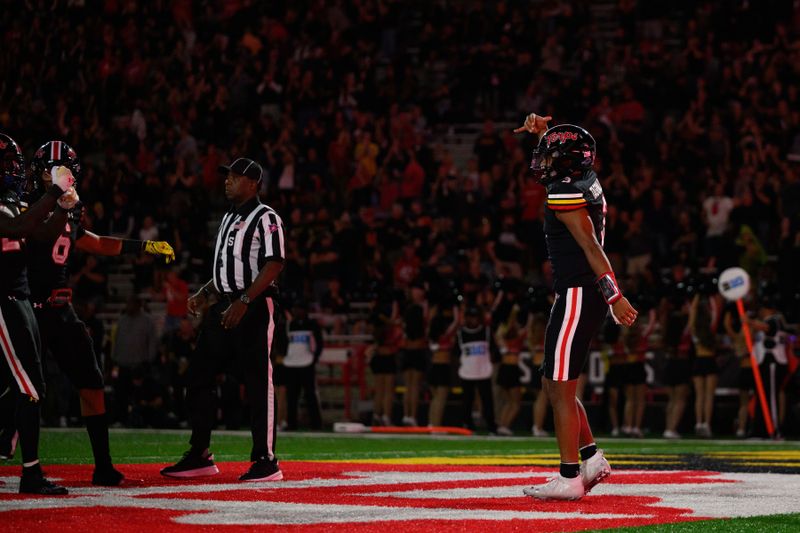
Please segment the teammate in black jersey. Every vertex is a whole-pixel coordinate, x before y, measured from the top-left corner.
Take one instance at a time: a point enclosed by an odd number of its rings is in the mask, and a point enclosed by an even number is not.
[[[525,494],[541,499],[578,499],[610,474],[610,468],[601,450],[597,450],[584,408],[575,393],[578,378],[587,358],[591,341],[610,310],[616,322],[629,326],[635,321],[637,313],[620,291],[610,264],[602,248],[606,205],[602,188],[593,169],[596,150],[595,141],[587,131],[577,126],[567,124],[546,128],[551,118],[531,114],[516,132],[525,131],[539,135],[539,143],[534,152],[531,168],[548,191],[544,227],[549,256],[552,264],[556,296],[546,331],[544,360],[542,365],[543,387],[552,404],[561,459],[560,474],[544,484],[525,489]]]
[[[41,330],[43,351],[49,349],[62,370],[79,392],[82,415],[85,421],[95,460],[92,482],[97,485],[114,486],[120,483],[124,477],[112,466],[109,449],[102,367],[86,327],[77,316],[71,304],[72,291],[68,286],[68,267],[74,249],[97,255],[116,256],[125,253],[133,254],[142,252],[164,257],[167,264],[175,259],[174,251],[167,241],[141,241],[96,235],[80,227],[80,213],[73,211],[65,224],[48,238],[32,241],[29,248],[29,270],[33,307]],[[64,142],[55,140],[46,143],[39,148],[32,159],[29,187],[34,195],[48,186],[51,179],[48,169],[58,164],[70,168],[75,176],[80,176],[80,163],[76,152]]]
[[[72,292],[68,285],[68,265],[75,248],[93,254],[110,256],[143,251],[150,254],[164,256],[167,262],[174,260],[173,248],[165,241],[140,241],[98,236],[83,229],[80,224],[80,213],[73,210],[65,221],[50,225],[51,231],[38,234],[28,242],[28,274],[31,294],[30,298],[41,334],[42,354],[50,350],[60,369],[78,390],[82,415],[85,421],[95,461],[92,484],[113,487],[122,483],[123,475],[113,467],[109,449],[108,425],[106,417],[102,363],[98,358],[86,326],[77,316],[71,303]],[[75,151],[63,141],[49,141],[39,148],[32,159],[28,188],[29,197],[36,198],[49,186],[52,180],[50,169],[57,165],[69,168],[76,177],[80,177],[80,163]]]
[[[74,179],[70,171],[62,166],[53,168],[52,184],[36,203],[23,212],[26,207],[19,198],[25,183],[24,159],[18,146],[8,135],[0,134],[0,351],[4,357],[0,368],[0,391],[4,399],[3,414],[12,414],[15,427],[19,429],[19,440],[22,453],[23,468],[19,492],[41,495],[67,495],[66,489],[51,482],[44,477],[38,458],[40,407],[45,392],[40,353],[39,330],[31,307],[25,259],[26,238],[47,230],[51,226],[65,223],[68,210],[76,205],[78,197],[73,187]],[[13,453],[13,447],[1,451],[8,459]],[[48,224],[41,224],[52,210]]]

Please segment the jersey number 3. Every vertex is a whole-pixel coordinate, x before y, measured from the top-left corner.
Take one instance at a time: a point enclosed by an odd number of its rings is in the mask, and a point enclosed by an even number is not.
[[[68,223],[66,229],[67,234],[62,234],[55,242],[52,252],[52,258],[55,264],[60,265],[64,265],[67,260],[71,246],[71,241],[69,234],[70,228]]]

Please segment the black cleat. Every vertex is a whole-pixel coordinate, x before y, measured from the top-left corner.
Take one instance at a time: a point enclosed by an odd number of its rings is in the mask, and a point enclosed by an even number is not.
[[[191,450],[183,455],[182,459],[174,465],[165,468],[161,470],[161,474],[168,477],[181,478],[190,478],[214,475],[220,473],[213,460],[213,455],[206,451],[200,454]]]
[[[249,481],[253,482],[262,481],[278,481],[283,479],[283,475],[278,465],[278,461],[264,458],[254,462],[248,471],[239,478],[240,481]]]
[[[34,494],[43,496],[68,495],[68,490],[64,487],[60,486],[46,479],[40,470],[35,473],[27,474],[23,473],[20,482],[19,493],[24,494]]]
[[[92,478],[92,484],[96,486],[105,486],[110,487],[119,486],[125,478],[123,474],[117,470],[112,466],[107,466],[109,467],[95,468]]]

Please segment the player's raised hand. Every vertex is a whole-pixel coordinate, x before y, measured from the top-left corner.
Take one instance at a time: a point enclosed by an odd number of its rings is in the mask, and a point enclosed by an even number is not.
[[[54,166],[51,170],[52,184],[58,187],[61,191],[66,192],[74,185],[75,179],[70,169],[64,166]]]
[[[171,245],[165,241],[152,241],[148,240],[144,242],[143,252],[153,255],[159,255],[164,257],[167,264],[175,260],[175,254]]]
[[[69,211],[75,207],[79,201],[79,197],[74,187],[69,187],[68,189],[57,201],[58,206],[65,210]]]
[[[625,326],[632,326],[638,316],[638,312],[623,295],[617,301],[610,305],[612,316],[616,323]]]
[[[527,116],[523,125],[513,130],[514,133],[529,132],[529,133],[538,134],[543,132],[548,129],[547,123],[552,120],[552,116],[547,116],[543,117],[533,113],[532,113]]]

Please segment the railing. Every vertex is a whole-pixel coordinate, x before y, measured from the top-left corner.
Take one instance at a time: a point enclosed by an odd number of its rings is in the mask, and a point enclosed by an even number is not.
[[[352,387],[355,383],[358,387],[359,399],[363,401],[367,398],[367,390],[365,376],[365,354],[368,344],[364,342],[359,342],[364,336],[330,336],[339,338],[337,340],[346,342],[334,344],[330,337],[326,341],[326,346],[322,352],[318,365],[325,365],[331,367],[341,367],[341,377],[318,377],[318,384],[323,385],[342,385],[344,397],[344,415],[346,420],[352,420]]]

